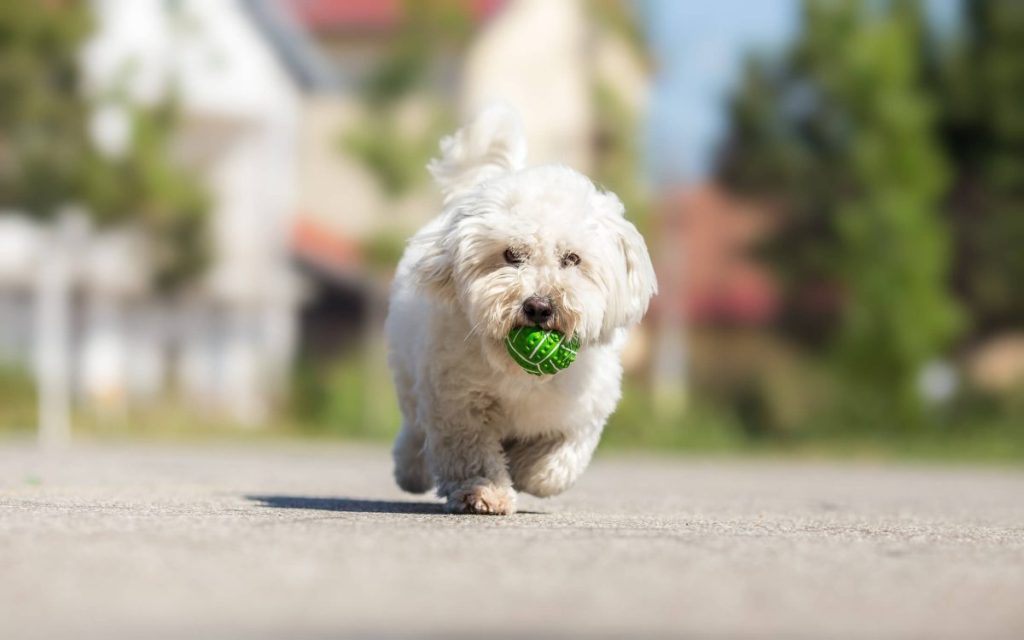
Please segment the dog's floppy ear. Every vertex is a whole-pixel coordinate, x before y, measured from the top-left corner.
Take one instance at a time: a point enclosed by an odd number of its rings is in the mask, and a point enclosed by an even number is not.
[[[484,109],[468,124],[453,135],[443,138],[440,144],[441,156],[430,161],[427,167],[441,190],[446,204],[483,181],[521,169],[525,161],[526,143],[519,117],[511,107],[503,104],[497,104]]]
[[[449,300],[455,298],[454,274],[454,255],[455,249],[454,228],[458,218],[458,211],[450,211],[425,227],[410,240],[407,252],[412,258],[410,273],[413,281],[421,288],[442,299]]]
[[[651,299],[657,292],[657,282],[650,256],[643,238],[635,226],[624,217],[624,207],[617,197],[610,193],[600,193],[603,222],[610,231],[617,242],[622,261],[622,271],[616,275],[613,281],[609,307],[605,319],[604,333],[609,336],[614,329],[631,326],[639,322],[646,312]]]

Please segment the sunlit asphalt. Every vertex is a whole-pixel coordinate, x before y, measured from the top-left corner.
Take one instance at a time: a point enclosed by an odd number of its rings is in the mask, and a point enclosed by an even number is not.
[[[383,448],[316,444],[196,445],[81,445],[66,452],[44,454],[25,443],[0,445],[0,638],[130,638],[531,637],[818,637],[1024,638],[1024,473],[1004,470],[823,462],[733,461],[665,457],[601,456],[575,488],[557,499],[521,499],[522,513],[509,517],[445,516],[433,498],[402,495],[391,483],[388,452]]]

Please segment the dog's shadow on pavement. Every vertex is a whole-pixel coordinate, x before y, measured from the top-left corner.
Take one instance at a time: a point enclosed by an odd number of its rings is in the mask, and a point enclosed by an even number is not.
[[[281,495],[248,495],[244,497],[265,507],[288,509],[319,510],[327,511],[357,513],[429,514],[444,514],[443,505],[439,503],[420,501],[391,501],[343,498],[325,498]]]
[[[391,501],[347,498],[343,497],[331,498],[278,495],[245,495],[246,499],[255,502],[264,507],[287,509],[318,510],[353,513],[427,514],[446,515],[442,503],[422,501]],[[522,515],[546,515],[543,511],[520,510],[515,513]]]

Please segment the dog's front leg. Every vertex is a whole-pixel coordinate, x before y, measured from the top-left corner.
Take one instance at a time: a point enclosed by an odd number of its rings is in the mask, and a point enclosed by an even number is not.
[[[522,439],[509,439],[504,442],[504,448],[515,490],[540,497],[549,497],[563,492],[573,484],[586,468],[598,443],[601,429],[599,424],[590,429],[568,434],[551,435]]]
[[[427,444],[432,472],[436,480],[438,495],[446,499],[445,510],[451,513],[467,513],[505,515],[514,513],[516,495],[507,469],[504,455],[498,436],[483,423],[461,422],[434,423],[428,433]]]

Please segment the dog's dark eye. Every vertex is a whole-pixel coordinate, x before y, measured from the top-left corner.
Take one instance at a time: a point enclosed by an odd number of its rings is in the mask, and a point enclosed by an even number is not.
[[[513,249],[509,248],[504,251],[504,258],[508,264],[517,265],[524,263],[524,257],[517,253]]]
[[[577,254],[573,253],[568,253],[562,257],[561,263],[562,267],[566,267],[579,265],[581,260]]]

